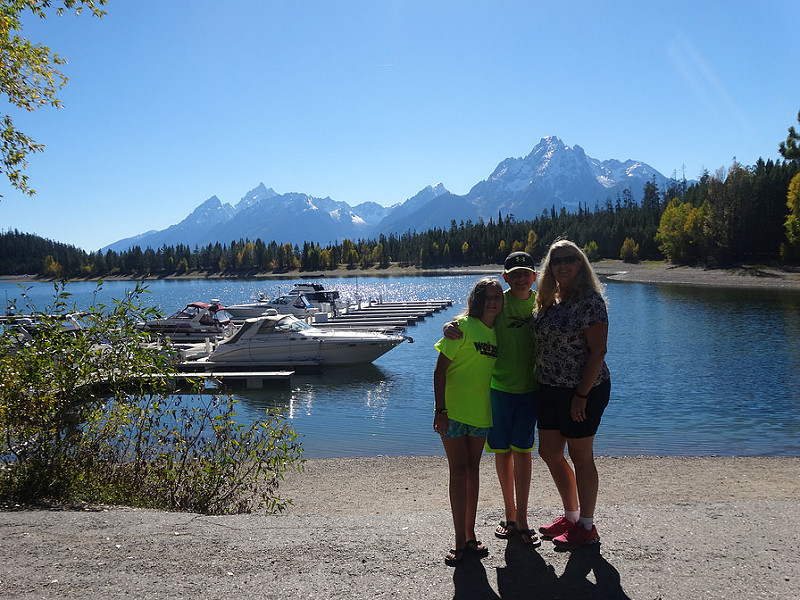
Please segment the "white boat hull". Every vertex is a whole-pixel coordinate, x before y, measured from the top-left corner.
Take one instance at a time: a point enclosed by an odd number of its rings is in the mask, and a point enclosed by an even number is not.
[[[322,330],[311,327],[290,316],[266,316],[246,321],[240,333],[220,343],[210,354],[206,360],[210,363],[231,366],[264,367],[328,366],[366,364],[372,362],[407,339],[403,336],[364,331],[344,331]],[[278,330],[291,324],[288,331]],[[274,327],[274,323],[282,323],[278,329]]]

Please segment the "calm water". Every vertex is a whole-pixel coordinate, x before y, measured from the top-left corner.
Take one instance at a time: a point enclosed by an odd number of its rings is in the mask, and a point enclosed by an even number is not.
[[[800,456],[800,293],[765,290],[738,290],[608,282],[610,325],[608,363],[612,373],[612,398],[595,442],[598,455],[747,455]],[[467,293],[478,277],[468,276],[337,279],[320,280],[329,288],[388,301],[410,299],[454,299],[455,305],[406,330],[416,343],[404,343],[368,366],[296,375],[292,386],[236,391],[241,419],[257,418],[268,407],[282,407],[303,439],[306,457],[398,455],[443,455],[440,439],[432,431],[432,373],[436,354],[432,345],[441,335],[441,325],[461,310]],[[218,298],[224,303],[247,301],[260,290],[273,294],[287,290],[293,282],[173,280],[148,283],[152,303],[168,313],[191,301]],[[53,302],[53,284],[30,284],[26,293],[40,309]],[[69,285],[77,307],[91,305],[96,287],[92,282]],[[123,296],[131,282],[107,282],[96,298],[104,302]],[[19,285],[1,282],[0,300],[20,299]]]

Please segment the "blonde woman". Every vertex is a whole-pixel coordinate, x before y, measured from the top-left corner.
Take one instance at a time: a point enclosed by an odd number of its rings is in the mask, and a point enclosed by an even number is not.
[[[594,515],[598,489],[598,476],[593,453],[593,442],[610,395],[610,374],[604,358],[607,350],[608,320],[607,307],[603,288],[584,253],[572,241],[561,239],[551,245],[542,265],[535,310],[531,322],[536,348],[537,377],[540,384],[538,412],[539,454],[548,466],[562,501],[564,514],[551,524],[539,528],[540,533],[561,549],[570,549],[599,541]],[[574,470],[564,456],[567,448]]]

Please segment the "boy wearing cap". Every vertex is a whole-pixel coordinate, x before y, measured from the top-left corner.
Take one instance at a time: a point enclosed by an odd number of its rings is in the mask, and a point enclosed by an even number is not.
[[[486,450],[495,454],[496,469],[504,500],[505,517],[496,528],[495,535],[502,539],[507,539],[518,533],[524,543],[535,547],[541,544],[535,533],[530,531],[527,521],[527,513],[531,479],[531,456],[534,446],[534,432],[536,421],[538,383],[535,376],[534,344],[529,322],[535,303],[535,293],[531,288],[536,279],[535,265],[531,255],[525,252],[513,252],[505,259],[503,278],[510,287],[505,291],[503,309],[494,322],[498,348],[498,356],[493,371],[490,389],[493,423],[486,441]],[[461,333],[453,321],[444,326],[444,337],[459,338]]]

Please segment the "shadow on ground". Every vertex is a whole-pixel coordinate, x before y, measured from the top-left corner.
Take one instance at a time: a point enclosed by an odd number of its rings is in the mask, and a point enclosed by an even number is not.
[[[498,592],[491,588],[483,564],[475,556],[468,556],[455,570],[453,577],[455,591],[454,600],[631,600],[623,590],[619,573],[600,553],[601,544],[592,544],[573,550],[563,573],[559,577],[538,551],[511,540],[505,550],[505,566],[496,568]]]

